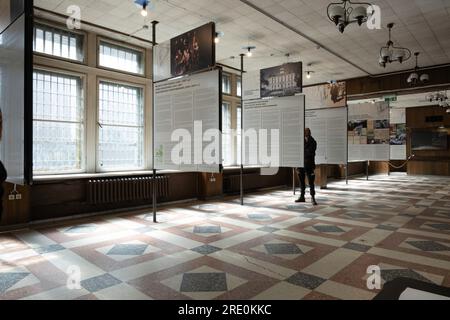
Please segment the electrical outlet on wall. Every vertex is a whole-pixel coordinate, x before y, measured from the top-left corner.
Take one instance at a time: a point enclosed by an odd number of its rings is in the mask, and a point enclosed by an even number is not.
[[[11,201],[14,201],[16,199],[15,196],[16,195],[9,195],[9,198],[7,198]]]
[[[16,194],[15,199],[18,200],[22,200],[22,195],[20,194]]]

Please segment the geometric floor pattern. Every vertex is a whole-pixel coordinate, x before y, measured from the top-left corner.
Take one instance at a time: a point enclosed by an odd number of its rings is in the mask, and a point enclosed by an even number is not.
[[[7,299],[104,299],[108,300],[129,299],[135,300],[156,299],[175,300],[186,299],[251,300],[347,299],[370,300],[380,291],[368,289],[368,267],[379,266],[383,284],[398,277],[406,277],[450,287],[450,178],[392,176],[372,176],[369,182],[364,179],[350,180],[348,185],[341,181],[331,182],[327,190],[318,190],[317,200],[320,205],[296,204],[291,190],[275,190],[247,195],[242,208],[236,196],[206,203],[199,202],[163,207],[158,212],[158,224],[152,223],[152,214],[147,210],[81,220],[60,225],[0,234],[0,300]]]

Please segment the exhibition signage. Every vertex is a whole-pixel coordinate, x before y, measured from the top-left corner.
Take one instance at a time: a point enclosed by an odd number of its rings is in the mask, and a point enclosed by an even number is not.
[[[259,166],[267,168],[278,168],[282,167],[293,168],[304,167],[304,132],[305,110],[305,99],[304,95],[299,95],[295,96],[245,101],[243,109],[244,113],[244,129],[243,140],[244,156],[243,163],[247,166]]]
[[[288,63],[278,66],[255,71],[246,72],[243,76],[243,80],[245,84],[243,96],[244,100],[258,99],[272,97],[281,97],[292,96],[303,92],[303,73],[302,62],[296,62],[294,63]]]
[[[306,97],[306,103],[307,109],[333,108],[346,107],[347,103],[346,82],[335,82],[311,87],[306,87],[303,91]]]
[[[306,110],[306,127],[310,129],[314,138],[317,142],[318,146],[316,154],[316,165],[329,164],[333,164],[342,165],[347,164],[347,108],[328,108],[328,109]]]
[[[215,66],[215,23],[209,23],[185,33],[170,40],[159,44],[154,47],[154,81],[160,81],[197,72],[211,68]]]
[[[390,160],[407,160],[407,139],[406,116],[406,110],[402,108],[403,109],[396,109],[392,108],[390,112],[391,115],[390,120]]]
[[[388,103],[382,102],[376,103],[365,103],[350,105],[348,108],[348,157],[349,161],[390,161],[390,143],[390,112]]]
[[[220,69],[160,82],[154,84],[155,96],[154,114],[155,138],[155,170],[176,170],[188,172],[196,172],[219,173],[221,168],[221,161],[220,104],[221,99],[219,86],[221,77]]]

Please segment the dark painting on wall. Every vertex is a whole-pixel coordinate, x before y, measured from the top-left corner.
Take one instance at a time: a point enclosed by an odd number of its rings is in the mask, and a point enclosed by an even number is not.
[[[302,83],[302,65],[301,61],[296,63],[289,63],[279,66],[261,70],[261,98],[291,96],[303,92]]]
[[[171,39],[171,72],[172,76],[180,76],[209,68],[215,65],[215,44],[214,40],[215,34],[215,23],[209,23],[177,37]]]

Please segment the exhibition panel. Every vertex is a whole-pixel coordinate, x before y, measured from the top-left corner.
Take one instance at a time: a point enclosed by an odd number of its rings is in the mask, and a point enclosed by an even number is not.
[[[334,82],[326,84],[308,87],[304,88],[304,92],[306,97],[306,103],[307,109],[333,108],[336,107],[346,107],[347,101],[346,82]]]
[[[261,98],[276,97],[290,96],[304,92],[303,91],[303,66],[302,62],[296,62],[294,63],[288,63],[277,66],[256,71],[251,71],[244,73],[243,77],[244,87],[245,88],[243,96],[244,100],[257,99]]]
[[[277,167],[299,168],[304,166],[304,159],[303,155],[304,143],[305,105],[305,99],[304,95],[298,95],[289,97],[276,98],[244,101],[244,132],[243,136],[244,150],[244,165],[258,165],[256,166],[279,168]]]
[[[349,161],[390,161],[390,144],[390,127],[389,123],[390,113],[389,104],[384,102],[376,102],[374,103],[362,103],[349,105],[348,110],[348,157]]]
[[[214,41],[215,35],[215,24],[211,22],[200,27],[190,31],[164,42],[160,43],[154,47],[154,81],[158,81],[193,73],[215,66],[216,60],[215,45]]]
[[[0,147],[0,154],[1,160],[4,164],[8,173],[8,181],[12,183],[23,184],[25,180],[24,164],[25,156],[25,151],[23,142],[25,138],[24,120],[25,114],[25,16],[24,14],[16,20],[5,30],[1,33],[0,44],[0,106],[3,117],[3,135]]]
[[[390,112],[390,160],[407,160],[407,137],[406,114],[406,109],[396,109],[392,108]]]
[[[347,127],[348,119],[347,108],[330,108],[328,109],[306,110],[306,127],[311,129],[312,134],[318,144],[316,156],[316,164],[320,165],[325,164],[347,165]]]
[[[220,70],[212,71],[161,82],[155,84],[155,117],[154,121],[155,127],[155,168],[159,170],[173,170],[199,172],[209,172],[216,173],[220,172],[221,161],[220,130]]]

